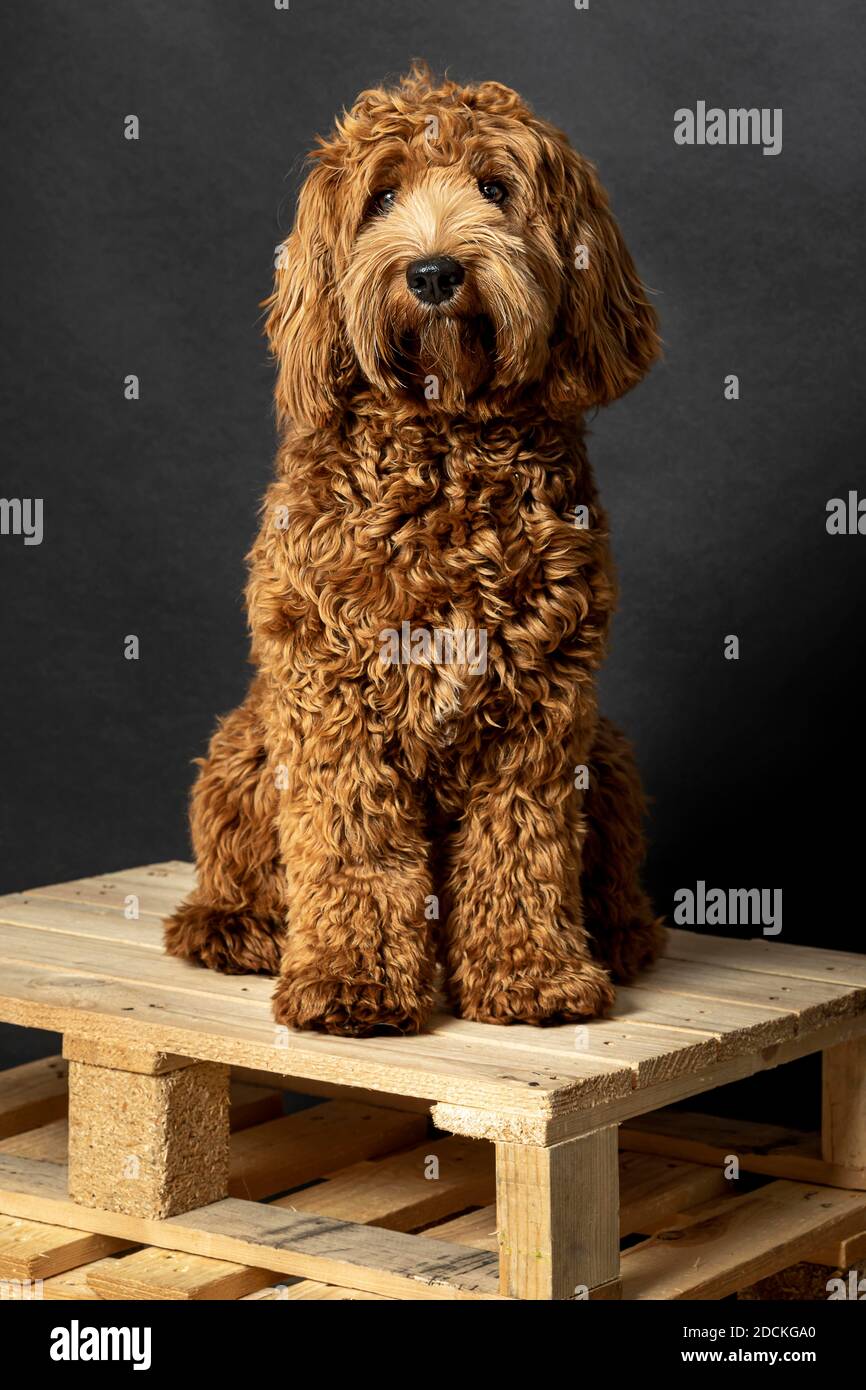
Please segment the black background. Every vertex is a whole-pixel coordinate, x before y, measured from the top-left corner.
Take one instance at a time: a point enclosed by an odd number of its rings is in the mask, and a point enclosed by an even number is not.
[[[257,304],[268,291],[274,248],[289,228],[304,154],[342,105],[420,55],[459,78],[512,84],[597,163],[644,279],[656,290],[667,355],[643,387],[594,420],[592,456],[614,532],[622,599],[603,685],[603,705],[631,733],[653,803],[648,877],[661,911],[671,912],[674,891],[703,879],[711,886],[783,888],[785,941],[861,949],[861,618],[866,537],[828,537],[825,504],[862,482],[863,163],[860,106],[866,28],[855,0],[595,1],[578,13],[570,0],[293,0],[287,13],[266,0],[6,0],[4,57],[3,496],[45,498],[44,544],[0,536],[3,776],[1,892],[189,854],[184,807],[193,769],[218,714],[239,700],[247,679],[242,565],[273,456],[270,378]],[[696,104],[783,108],[783,153],[769,158],[758,148],[676,146],[673,112]],[[50,1040],[3,1031],[7,1059],[46,1050]],[[739,374],[741,400],[723,399],[725,374]],[[723,659],[725,635],[740,636],[740,661]],[[124,660],[124,636],[139,635],[141,660]],[[124,400],[126,374],[140,376],[141,400]],[[124,116],[141,119],[139,142],[123,139]]]

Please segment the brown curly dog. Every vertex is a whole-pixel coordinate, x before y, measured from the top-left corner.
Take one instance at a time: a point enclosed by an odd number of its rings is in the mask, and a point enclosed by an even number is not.
[[[166,926],[167,951],[224,972],[278,972],[274,1017],[283,1024],[347,1033],[421,1029],[432,1007],[438,954],[452,1004],[462,1017],[497,1023],[583,1020],[611,1006],[613,979],[626,980],[658,954],[663,934],[641,885],[643,794],[627,743],[597,712],[593,675],[602,660],[615,595],[607,528],[583,442],[583,412],[619,397],[642,378],[658,351],[656,320],[592,166],[504,85],[439,83],[419,64],[396,89],[366,91],[314,152],[292,232],[279,258],[266,328],[278,369],[276,396],[281,432],[276,471],[251,556],[247,596],[256,674],[245,703],[218,726],[194,789],[191,816],[199,886]]]

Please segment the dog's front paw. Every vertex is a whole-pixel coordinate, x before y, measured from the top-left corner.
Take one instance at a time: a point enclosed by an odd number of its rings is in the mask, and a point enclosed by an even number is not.
[[[615,991],[606,972],[588,961],[562,966],[547,976],[525,972],[516,977],[495,977],[480,981],[465,980],[456,991],[455,1002],[461,1017],[476,1021],[500,1024],[520,1022],[536,1025],[547,1023],[574,1023],[602,1016],[614,1003]]]
[[[311,1029],[347,1036],[362,1036],[377,1032],[417,1033],[423,1027],[432,1007],[432,990],[414,991],[405,985],[335,978],[283,975],[278,982],[273,998],[274,1016],[277,1022],[298,1029]]]

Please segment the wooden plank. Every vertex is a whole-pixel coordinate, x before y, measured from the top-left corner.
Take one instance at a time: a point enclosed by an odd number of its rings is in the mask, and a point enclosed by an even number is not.
[[[136,910],[144,927],[160,933],[162,919],[173,911],[185,894],[169,884],[150,882],[132,875],[84,879],[73,883],[52,885],[43,888],[26,890],[20,897],[83,906],[92,906],[106,910],[121,918],[127,915]],[[4,899],[0,899],[0,913],[3,909]]]
[[[222,1010],[210,1010],[203,1002],[191,1010],[188,995],[93,977],[82,977],[4,963],[0,985],[0,1015],[5,1021],[100,1039],[106,1036],[171,1052],[295,1076],[303,1076],[411,1096],[428,1096],[487,1108],[548,1113],[553,1095],[564,1095],[589,1105],[631,1089],[630,1073],[614,1068],[604,1074],[576,1059],[569,1071],[517,1064],[504,1039],[501,1053],[481,1059],[462,1048],[436,1047],[436,1036],[357,1039],[275,1030],[266,1006],[249,1006],[248,1022]]]
[[[822,1090],[823,1094],[821,1148],[823,1158],[832,1166],[858,1171],[859,1179],[856,1185],[866,1187],[866,1038],[824,1051],[822,1058]]]
[[[283,1114],[282,1097],[279,1089],[246,1084],[230,1077],[229,1089],[230,1115],[230,1131],[237,1132],[279,1117]]]
[[[500,1030],[443,1017],[437,1029],[438,1038],[452,1044],[452,1056],[473,1049],[482,1061],[494,1047],[497,1053],[525,1050],[534,1061],[543,1059],[562,1068],[567,1075],[631,1068],[638,1087],[654,1085],[684,1072],[703,1069],[721,1056],[745,1048],[750,1036],[744,1025],[749,1013],[732,1002],[723,1007],[735,1014],[726,1033],[722,1026],[722,1003],[715,1004],[714,1033],[687,1026],[666,1027],[660,1020],[667,1016],[680,1023],[684,1015],[694,1021],[698,1005],[662,991],[663,978],[656,976],[657,987],[650,993],[636,991],[620,1007],[631,1009],[631,1015],[618,1020],[597,1021],[591,1027],[538,1030],[519,1025],[509,1030],[505,1043]],[[98,971],[100,976],[129,984],[145,982],[159,988],[170,986],[240,1003],[267,1002],[271,983],[255,979],[242,986],[246,998],[240,999],[237,981],[208,972],[196,971],[125,941],[106,943],[77,935],[84,921],[79,911],[66,937],[40,931],[36,938],[27,922],[39,921],[45,906],[38,901],[20,905],[14,914],[20,925],[0,927],[0,952],[10,960],[46,966],[56,962],[81,972]],[[750,1041],[756,1046],[794,1031],[796,1014],[768,1016],[765,1010],[755,1013]],[[633,1018],[642,996],[646,1022]],[[50,904],[56,914],[66,909],[63,903]],[[432,1041],[427,1050],[431,1054],[437,1045]],[[702,1001],[708,1014],[710,1001]]]
[[[52,1056],[0,1071],[0,1139],[40,1126],[65,1115],[67,1108],[67,1066],[61,1057]]]
[[[575,1055],[601,1063],[621,1063],[634,1069],[636,1085],[653,1084],[660,1074],[671,1076],[678,1070],[699,1069],[706,1063],[794,1037],[800,1020],[794,1008],[705,997],[666,990],[662,965],[646,976],[643,988],[619,987],[611,1019],[594,1020],[588,1025],[573,1025],[539,1029],[517,1024],[508,1028],[509,1045],[524,1047],[537,1054],[541,1049],[563,1058]],[[496,1047],[496,1028],[453,1018],[443,1021],[441,1033],[462,1040],[473,1040]]]
[[[349,1165],[372,1159],[418,1142],[426,1135],[426,1122],[423,1116],[348,1102],[326,1102],[321,1105],[246,1130],[232,1137],[230,1150],[229,1195],[254,1200],[299,1186]]]
[[[150,892],[172,895],[175,905],[195,887],[196,878],[194,864],[175,861],[164,864],[147,865],[85,877],[80,879],[27,889],[28,896],[37,894],[68,899],[79,897],[88,892],[95,892],[100,898],[112,889],[132,885]]]
[[[121,909],[83,900],[70,901],[27,894],[14,894],[0,899],[0,922],[6,925],[22,927],[47,938],[60,937],[61,941],[53,944],[62,946],[64,937],[80,937],[109,944],[130,945],[159,957],[163,951],[162,918],[154,915],[143,916],[138,920],[126,920]]]
[[[626,1020],[594,1020],[585,1025],[567,1025],[538,1028],[522,1024],[509,1025],[506,1030],[449,1016],[437,1018],[437,1035],[464,1051],[473,1050],[480,1056],[503,1053],[502,1032],[506,1032],[505,1047],[517,1056],[524,1053],[564,1072],[574,1072],[576,1067],[596,1069],[599,1074],[627,1069],[632,1073],[631,1085],[648,1085],[663,1077],[699,1069],[715,1061],[718,1053],[717,1040],[711,1033],[697,1029],[674,1028]]]
[[[494,1152],[491,1144],[454,1137],[430,1142],[380,1161],[352,1165],[323,1183],[282,1199],[278,1204],[299,1212],[305,1211],[407,1232],[446,1217],[463,1208],[493,1201],[496,1189]]]
[[[671,929],[666,955],[668,959],[714,962],[729,968],[739,968],[807,979],[831,981],[866,986],[866,956],[793,945],[762,937],[745,942],[698,932]],[[173,861],[165,864],[146,865],[65,883],[30,889],[25,896],[52,897],[71,902],[84,900],[121,909],[126,892],[138,892],[142,911],[158,916],[171,911],[194,886],[195,874],[192,864]],[[146,901],[147,891],[160,897]],[[0,899],[0,913],[6,900]]]
[[[230,1142],[229,1195],[254,1200],[301,1185],[344,1166],[415,1143],[424,1136],[427,1127],[422,1116],[347,1102],[331,1102],[234,1133]],[[0,1142],[0,1153],[41,1159],[65,1165],[68,1154],[68,1123],[64,1119]]]
[[[0,902],[0,968],[4,981],[0,1017],[27,1025],[73,1031],[86,1040],[154,1047],[183,1056],[249,1066],[316,1084],[425,1098],[466,1110],[465,1122],[482,1126],[455,1132],[530,1144],[558,1142],[598,1126],[602,1105],[606,1123],[747,1075],[792,1056],[860,1036],[866,1031],[866,993],[853,956],[820,973],[817,959],[834,953],[807,953],[772,942],[720,942],[727,955],[709,938],[693,933],[675,933],[674,954],[619,997],[617,1016],[582,1027],[497,1029],[443,1016],[420,1038],[330,1039],[275,1029],[270,1017],[270,981],[250,978],[230,979],[162,957],[155,916],[144,934],[119,911],[126,890],[160,893],[159,910],[175,893],[180,899],[192,883],[190,866],[169,863],[104,876],[95,894],[115,894],[111,906],[75,898],[75,885],[57,885],[40,895],[10,895]],[[710,958],[692,961],[689,952],[710,950]],[[832,1032],[844,1018],[851,1029]]]
[[[822,1158],[818,1136],[760,1122],[739,1120],[693,1112],[660,1110],[630,1120],[620,1131],[621,1148],[644,1153],[663,1154],[697,1163],[721,1167],[731,1155],[736,1157],[743,1171],[813,1183],[866,1190],[866,1172],[830,1163]]]
[[[45,1279],[80,1265],[85,1265],[109,1255],[129,1248],[129,1242],[80,1230],[73,1230],[16,1217],[0,1215],[0,1279],[32,1280]]]
[[[637,1233],[646,1234],[662,1229],[694,1204],[720,1196],[731,1188],[722,1173],[702,1165],[683,1162],[654,1155],[619,1153],[620,1210],[619,1227],[621,1236]],[[425,1231],[430,1238],[441,1238],[493,1251],[498,1250],[496,1206],[489,1205],[436,1224]]]
[[[547,1115],[522,1113],[503,1107],[482,1107],[442,1101],[433,1104],[431,1114],[435,1125],[440,1129],[466,1136],[534,1145],[552,1144],[594,1130],[600,1123],[621,1124],[650,1110],[664,1107],[861,1036],[866,1032],[866,1015],[844,1016],[816,1030],[806,1032],[752,1054],[730,1057],[699,1073],[678,1075],[644,1089],[634,1089],[626,1095],[597,1102],[591,1107],[576,1104],[571,1093],[566,1097],[558,1096]]]
[[[808,1261],[844,1270],[851,1269],[866,1257],[866,1229],[816,1247],[808,1252]]]
[[[66,1271],[45,1280],[43,1287],[43,1298],[48,1301],[100,1301],[99,1296],[87,1283],[88,1272],[101,1268],[102,1264],[109,1266],[114,1262],[111,1258]]]
[[[496,1203],[450,1218],[427,1229],[425,1233],[429,1238],[449,1241],[496,1253],[499,1248]]]
[[[507,1049],[527,1049],[535,1057],[551,1051],[562,1064],[579,1050],[583,1061],[596,1060],[603,1066],[623,1061],[639,1070],[638,1084],[651,1084],[659,1077],[650,1062],[670,1075],[672,1066],[694,1070],[719,1053],[720,1041],[732,1034],[739,1048],[748,1020],[748,1008],[732,996],[732,985],[757,1010],[751,1032],[754,1044],[788,1036],[797,1018],[813,1026],[826,1014],[848,1011],[857,993],[849,987],[800,982],[779,983],[776,994],[768,993],[766,977],[740,971],[735,975],[709,967],[697,969],[686,963],[664,962],[619,1005],[626,1012],[619,1019],[599,1021],[588,1028],[535,1030],[519,1025],[508,1030]],[[194,969],[130,941],[95,940],[88,932],[86,912],[75,912],[64,935],[58,922],[52,931],[44,930],[44,916],[49,910],[58,917],[68,910],[64,903],[35,900],[4,911],[16,921],[0,925],[0,953],[10,961],[97,973],[100,977],[217,995],[238,1003],[269,1000],[271,982],[253,978],[240,985],[236,979]],[[444,1017],[438,1027],[438,1036],[464,1047],[474,1042],[502,1048],[490,1027]],[[697,1027],[698,998],[709,1015],[711,1002],[715,1006],[714,1033]],[[677,1026],[668,1029],[661,1019],[671,1017]],[[642,1006],[646,1024],[633,1017]],[[690,1026],[680,1026],[685,1011]],[[725,1026],[724,1011],[734,1014]],[[676,1002],[681,994],[692,1003]]]
[[[0,1211],[60,1225],[75,1225],[128,1240],[257,1267],[396,1297],[443,1300],[499,1298],[497,1264],[491,1255],[455,1245],[306,1214],[295,1215],[275,1207],[230,1198],[189,1213],[162,1221],[74,1205],[66,1195],[65,1175],[61,1167],[4,1155],[0,1160]]]
[[[346,1102],[324,1104],[295,1115],[285,1116],[233,1133],[230,1145],[229,1195],[254,1200],[295,1187],[348,1165],[412,1144],[425,1136],[426,1127],[423,1117]],[[61,1120],[0,1142],[0,1153],[41,1159],[65,1165],[68,1155],[68,1121]]]
[[[443,1140],[379,1165],[360,1165],[302,1193],[281,1200],[280,1205],[297,1208],[299,1197],[305,1200],[308,1208],[348,1219],[376,1221],[393,1229],[412,1229],[416,1217],[429,1216],[433,1207],[419,1207],[415,1192],[427,1152],[443,1154]],[[698,1165],[632,1154],[620,1156],[621,1208],[620,1226],[622,1233],[655,1230],[688,1206],[718,1194],[727,1187],[722,1174]],[[498,1251],[496,1204],[489,1204],[425,1228],[425,1236],[493,1252]],[[493,1176],[489,1157],[467,1187],[464,1173],[450,1183],[450,1198],[440,1205],[458,1207],[479,1199]],[[289,1289],[262,1291],[261,1297],[305,1298],[351,1296],[347,1291],[335,1291],[316,1281],[305,1281],[303,1291],[296,1285]],[[366,1168],[389,1169],[386,1188],[365,1173]],[[447,1168],[440,1162],[440,1178],[449,1179]]]
[[[502,1293],[523,1299],[569,1299],[580,1296],[580,1290],[617,1279],[619,1255],[618,1230],[619,1195],[616,1129],[610,1128],[548,1148],[501,1143],[496,1146],[497,1203]]]
[[[748,1004],[656,990],[651,986],[652,976],[647,976],[647,989],[619,987],[611,1021],[615,1023],[663,1025],[669,1029],[689,1030],[714,1037],[717,1045],[716,1056],[718,1061],[794,1037],[798,1023],[797,1014],[782,1012],[771,1006],[762,1007],[754,1002]]]
[[[271,1285],[245,1297],[245,1301],[393,1301],[384,1295],[326,1285],[310,1280],[302,1280],[291,1284]]]
[[[717,964],[729,969],[741,969],[798,979],[861,987],[866,987],[866,955],[782,943],[775,939],[758,938],[744,941],[678,929],[669,929],[666,958],[705,964]]]
[[[866,1212],[866,1198],[862,1194],[780,1180],[740,1197],[717,1199],[694,1207],[676,1224],[622,1254],[621,1273],[624,1300],[721,1299],[800,1260],[817,1244],[855,1230]]]
[[[161,945],[157,951],[136,941],[106,939],[76,931],[46,931],[22,921],[14,923],[0,921],[0,959],[9,964],[51,969],[60,967],[66,974],[113,980],[117,982],[152,986],[155,991],[166,989],[192,996],[202,996],[202,1002],[222,1006],[229,1015],[247,1016],[256,1003],[269,1005],[274,981],[264,977],[253,976],[235,977],[200,968],[164,954]],[[29,908],[41,918],[46,909],[34,902]],[[65,905],[53,903],[52,910],[65,910]],[[99,1045],[108,1046],[113,1040],[104,1038]]]
[[[354,1104],[324,1105],[262,1127],[254,1143],[248,1130],[232,1140],[230,1187],[231,1195],[257,1195],[307,1182],[334,1168],[420,1139],[426,1129],[421,1116],[376,1111],[368,1106]],[[112,1240],[80,1230],[66,1231],[60,1228],[0,1217],[0,1277],[18,1278],[45,1277],[129,1247],[127,1242]],[[232,1288],[248,1289],[272,1282],[272,1273],[248,1275],[242,1268],[235,1279],[222,1265],[185,1255],[180,1266],[167,1261],[148,1264],[145,1251],[132,1267],[134,1290],[127,1297],[170,1297],[166,1292],[147,1295],[139,1291],[144,1271],[164,1279],[179,1272],[180,1298],[238,1298]],[[61,1121],[0,1144],[0,1151],[66,1164],[67,1122]],[[127,1262],[111,1262],[108,1270],[118,1289],[125,1278]],[[121,1297],[120,1291],[103,1296]]]
[[[144,1075],[162,1075],[194,1064],[194,1059],[140,1047],[133,1047],[108,1040],[97,1042],[66,1034],[63,1039],[63,1057],[68,1062],[77,1062]]]
[[[866,987],[812,980],[718,965],[707,961],[695,962],[664,958],[653,970],[640,978],[633,987],[638,992],[682,994],[696,998],[741,1005],[751,1003],[765,1011],[769,1005],[783,1012],[796,1015],[801,1028],[814,1029],[839,1016],[861,1012],[866,1008]]]
[[[232,978],[192,967],[186,962],[155,955],[128,943],[94,941],[87,937],[34,932],[24,925],[0,925],[0,957],[11,963],[9,967],[30,966],[30,991],[34,986],[32,967],[63,966],[65,979],[71,972],[86,977],[75,984],[74,999],[80,1008],[108,998],[106,981],[118,987],[112,993],[137,999],[147,985],[142,998],[166,1020],[172,1008],[198,1028],[216,1023],[223,1031],[259,1029],[272,1046],[322,1050],[327,1045],[335,1056],[348,1058],[355,1039],[327,1039],[276,1028],[271,1018],[272,981],[254,977]],[[424,1059],[427,1066],[479,1077],[492,1071],[532,1088],[554,1091],[574,1082],[597,1095],[620,1093],[630,1085],[623,1066],[608,1056],[579,1053],[573,1048],[572,1030],[567,1030],[567,1040],[559,1046],[547,1033],[524,1027],[504,1030],[469,1025],[443,1015],[422,1038],[361,1039],[356,1056],[374,1062],[398,1056],[397,1049]],[[652,1029],[647,1040],[635,1042],[651,1060],[672,1048],[697,1064],[704,1056],[685,1033],[667,1040]],[[181,1001],[184,993],[196,996],[193,1000]]]
[[[16,956],[3,973],[10,979],[26,963],[30,968],[28,980],[31,995],[43,982],[32,967],[50,968],[52,961],[65,962],[65,969],[82,975],[65,973],[60,986],[82,1014],[102,1003],[115,1005],[118,1013],[132,1014],[137,1004],[166,1020],[175,1012],[197,1028],[218,1029],[268,1040],[272,1055],[302,1048],[337,1057],[351,1056],[354,1043],[357,1057],[377,1061],[406,1054],[423,1059],[431,1071],[457,1070],[468,1076],[501,1071],[488,1051],[463,1042],[456,1044],[434,1031],[420,1038],[333,1039],[276,1028],[269,1013],[272,982],[254,977],[230,978],[166,958],[157,959],[134,948],[113,943],[111,947],[77,937],[44,940],[22,927],[0,928],[6,961]],[[500,1051],[507,1055],[509,1078],[525,1086],[552,1090],[567,1081],[567,1069],[559,1058],[557,1064],[564,1077],[526,1068],[524,1056],[512,1057],[507,1037]],[[614,1090],[612,1077],[597,1078],[597,1069],[576,1057],[569,1070],[597,1093]],[[111,1039],[104,1029],[95,1036],[100,1045]],[[194,1004],[184,995],[195,994]],[[74,1032],[82,1037],[77,1021]],[[89,974],[98,967],[102,974]]]
[[[295,1213],[306,1211],[351,1222],[377,1225],[386,1229],[407,1231],[479,1199],[488,1200],[495,1187],[491,1146],[453,1139],[429,1143],[404,1153],[355,1164],[310,1187],[277,1200],[270,1205]],[[254,1289],[274,1285],[273,1273],[190,1255],[151,1260],[147,1251],[113,1264],[109,1283],[103,1277],[94,1285],[103,1296],[117,1298],[204,1299],[240,1297]],[[326,1156],[327,1145],[323,1144],[316,1171],[325,1172],[334,1159]],[[312,1298],[317,1287],[327,1296],[327,1285],[309,1280],[303,1296]],[[438,1160],[439,1177],[427,1179],[431,1156]]]
[[[87,1286],[102,1299],[122,1300],[169,1301],[237,1300],[256,1290],[273,1284],[274,1275],[266,1270],[147,1246],[122,1259],[103,1262],[86,1273]]]
[[[316,1096],[327,1099],[343,1099],[411,1113],[428,1115],[432,1102],[428,1099],[394,1095],[387,1092],[366,1090],[356,1086],[348,1086],[305,1078],[286,1077],[245,1067],[232,1067],[231,1074],[233,1079],[256,1088],[275,1088],[280,1091]]]
[[[0,1141],[0,1154],[4,1153],[24,1157],[28,1157],[65,1165],[68,1158],[68,1122],[65,1117]]]
[[[619,1156],[620,1204],[620,1236],[654,1233],[673,1222],[678,1215],[701,1202],[720,1197],[732,1189],[721,1170],[669,1158],[665,1156],[621,1152]]]
[[[777,1303],[794,1301],[799,1303],[826,1302],[831,1294],[830,1283],[833,1273],[817,1264],[806,1261],[800,1261],[795,1264],[744,1289],[738,1291],[737,1299],[741,1301],[757,1301]],[[849,1291],[846,1284],[846,1296]]]

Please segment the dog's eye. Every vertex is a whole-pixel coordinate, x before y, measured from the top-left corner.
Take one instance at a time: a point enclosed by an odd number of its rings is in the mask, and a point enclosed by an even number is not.
[[[371,201],[371,206],[374,213],[381,214],[385,214],[390,211],[396,200],[396,190],[392,189],[387,189],[376,193]]]
[[[494,180],[479,180],[479,189],[483,197],[487,200],[497,205],[501,206],[507,199],[507,190],[501,182]]]

